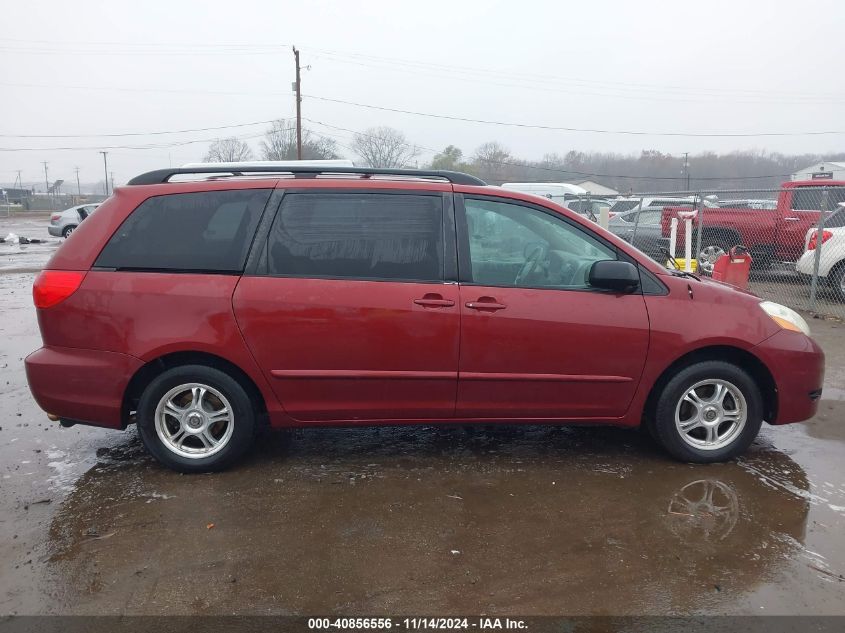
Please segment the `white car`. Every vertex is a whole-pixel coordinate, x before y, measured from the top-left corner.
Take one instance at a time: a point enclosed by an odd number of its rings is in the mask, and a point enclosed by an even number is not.
[[[49,235],[67,238],[79,224],[99,206],[99,202],[90,204],[78,205],[57,213],[52,214],[48,228]]]
[[[621,196],[611,201],[612,205],[610,208],[610,213],[616,215],[637,209],[642,201],[642,210],[661,210],[666,207],[688,207],[692,208],[697,199],[693,196],[679,197],[675,198],[667,197],[661,198],[649,196],[642,197],[636,196]],[[699,204],[707,208],[712,208],[720,205],[706,198],[699,201]]]
[[[819,265],[818,272],[821,282],[828,284],[836,297],[841,301],[845,301],[845,208],[842,204],[838,210],[826,218],[822,232]],[[805,251],[796,264],[796,271],[803,275],[812,275],[815,263],[816,250],[819,246],[818,232],[816,228],[810,228],[805,237]]]

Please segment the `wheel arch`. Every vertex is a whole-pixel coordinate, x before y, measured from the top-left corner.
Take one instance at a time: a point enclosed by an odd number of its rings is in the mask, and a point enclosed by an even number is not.
[[[652,386],[646,399],[641,418],[648,424],[653,420],[658,398],[663,389],[670,379],[680,370],[693,364],[704,361],[717,360],[731,363],[750,373],[752,377],[759,386],[764,406],[764,420],[768,422],[776,418],[778,407],[778,395],[775,381],[767,366],[754,354],[741,348],[728,345],[712,345],[690,351],[679,357],[663,370]]]
[[[739,231],[731,227],[715,226],[710,227],[706,226],[700,229],[702,242],[702,248],[704,245],[704,239],[714,239],[718,240],[722,239],[727,241],[736,240],[735,243],[729,246],[740,244],[742,243],[742,237]]]
[[[268,423],[268,409],[263,394],[251,377],[234,363],[220,356],[208,352],[192,351],[178,351],[159,356],[147,362],[135,372],[125,389],[121,408],[121,421],[123,428],[134,421],[132,415],[145,388],[158,376],[169,369],[186,365],[200,365],[220,370],[232,377],[243,387],[256,407],[257,420],[263,425]]]

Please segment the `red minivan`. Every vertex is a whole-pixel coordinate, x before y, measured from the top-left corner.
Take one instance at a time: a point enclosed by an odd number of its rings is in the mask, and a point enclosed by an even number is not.
[[[35,281],[33,292],[44,346],[26,358],[27,378],[37,403],[61,425],[84,424],[121,429],[134,422],[147,449],[164,464],[183,472],[220,470],[244,454],[260,427],[462,423],[522,423],[642,425],[678,460],[709,463],[734,457],[750,445],[763,423],[785,424],[813,417],[822,391],[824,358],[800,314],[729,286],[663,268],[616,236],[547,199],[496,188],[466,174],[437,171],[227,165],[159,170],[138,176],[116,192],[61,246]]]

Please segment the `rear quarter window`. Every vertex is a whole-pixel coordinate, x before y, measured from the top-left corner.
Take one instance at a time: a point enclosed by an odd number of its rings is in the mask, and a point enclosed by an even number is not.
[[[165,195],[149,198],[135,209],[111,238],[96,261],[94,266],[127,270],[222,272],[242,272],[257,225],[273,189],[248,189],[242,190],[201,192]]]
[[[845,227],[845,208],[839,207],[839,210],[834,213],[828,217],[825,221],[825,228],[838,228]]]

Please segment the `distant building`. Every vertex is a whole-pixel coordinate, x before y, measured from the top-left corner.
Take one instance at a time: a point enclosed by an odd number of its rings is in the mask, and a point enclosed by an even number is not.
[[[8,200],[10,203],[19,204],[21,203],[22,199],[30,196],[33,194],[33,190],[29,189],[23,189],[3,187],[5,188],[1,188],[5,191]]]
[[[800,180],[845,180],[845,162],[820,162],[796,172],[791,175],[791,180],[795,181]]]
[[[619,195],[619,192],[611,188],[589,180],[585,180],[572,183],[583,188],[590,194],[600,196],[615,196]]]

